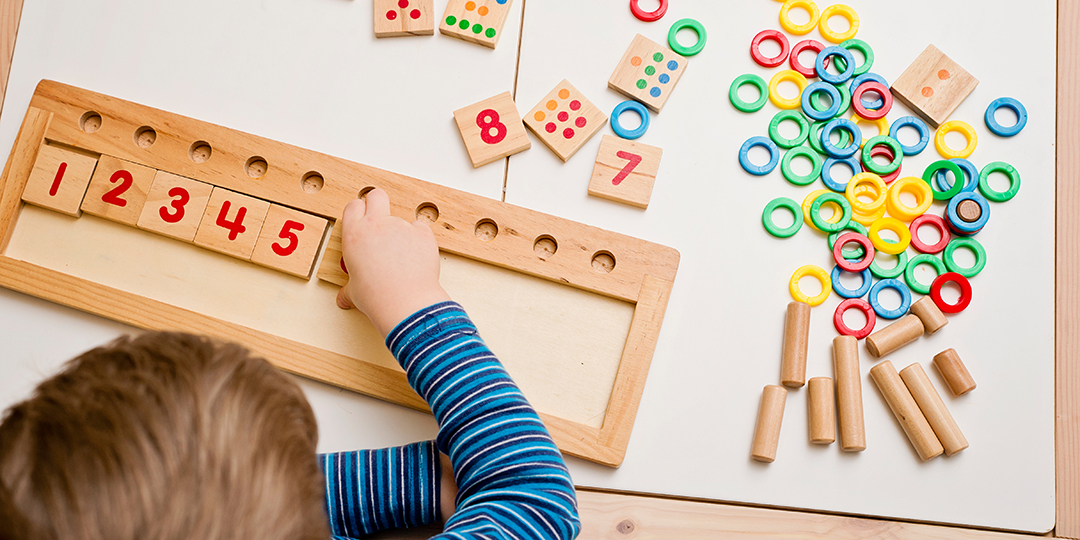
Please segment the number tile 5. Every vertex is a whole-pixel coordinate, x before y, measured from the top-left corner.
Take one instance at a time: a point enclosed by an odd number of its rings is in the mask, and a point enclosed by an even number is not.
[[[139,228],[187,242],[193,241],[210,198],[213,186],[205,183],[162,171],[158,171],[147,195],[147,199],[137,223]]]
[[[309,278],[328,223],[326,219],[281,206],[271,204],[260,234],[251,256],[251,262],[303,278]]]
[[[477,168],[530,148],[531,144],[512,95],[507,91],[501,94],[455,111],[454,117],[464,142],[473,167]]]
[[[590,195],[623,203],[645,209],[648,206],[663,150],[660,148],[604,134],[588,189]]]
[[[214,186],[194,239],[194,244],[222,253],[245,260],[250,259],[270,206],[269,202]]]
[[[131,226],[137,226],[147,195],[156,175],[155,169],[123,160],[110,156],[102,155],[88,187],[81,208],[83,212]]]

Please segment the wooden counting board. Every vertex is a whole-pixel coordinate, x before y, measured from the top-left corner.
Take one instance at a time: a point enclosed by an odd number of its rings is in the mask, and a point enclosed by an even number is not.
[[[537,408],[563,452],[614,467],[623,460],[679,261],[677,250],[51,81],[42,81],[36,90],[0,182],[0,285],[140,328],[194,332],[242,342],[286,371],[417,409],[425,409],[369,322],[357,310],[337,310],[332,299],[347,276],[341,260],[340,233],[333,223],[349,200],[370,187],[389,192],[394,214],[404,219],[428,219],[441,248],[443,286],[471,312],[483,335]],[[311,277],[312,266],[322,250],[319,280]]]
[[[638,34],[627,49],[609,80],[608,86],[632,99],[639,101],[653,111],[659,113],[677,84],[688,64],[688,59]]]
[[[374,0],[374,33],[377,38],[417,35],[434,35],[434,29],[433,0]]]
[[[574,155],[589,139],[607,123],[607,116],[587,99],[565,79],[542,99],[524,119],[525,124],[564,162]]]
[[[494,49],[502,34],[502,30],[512,4],[512,0],[449,0],[441,23],[439,27],[440,33],[485,46]]]

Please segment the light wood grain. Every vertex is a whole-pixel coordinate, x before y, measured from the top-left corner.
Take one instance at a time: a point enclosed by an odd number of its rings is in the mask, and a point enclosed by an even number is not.
[[[571,157],[607,123],[607,116],[568,81],[564,79],[532,108],[524,118],[525,125],[550,149],[564,162]]]
[[[896,419],[921,459],[926,461],[941,454],[944,450],[926,418],[890,361],[886,360],[876,365],[870,369],[870,375]]]
[[[440,33],[470,42],[475,43],[494,49],[503,34],[503,28],[514,0],[508,0],[504,3],[500,3],[495,0],[449,0],[445,11],[439,25]]]
[[[751,458],[761,462],[770,463],[775,460],[782,424],[787,392],[784,387],[775,385],[765,385],[759,407],[751,451]]]
[[[530,148],[531,144],[513,97],[508,91],[454,111],[453,115],[473,167],[477,168]]]
[[[263,227],[251,256],[251,262],[276,269],[306,279],[310,276],[316,257],[322,244],[328,222],[323,218],[278,205],[270,205]]]
[[[794,301],[789,303],[787,307],[782,346],[781,369],[780,383],[786,387],[799,388],[805,384],[805,378],[811,307],[805,302]]]
[[[941,51],[931,44],[922,52],[894,82],[891,88],[893,96],[908,107],[931,125],[937,127],[946,121],[950,115],[977,85],[979,81]]]
[[[866,447],[862,391],[862,380],[859,362],[858,341],[854,336],[842,335],[833,339],[833,357],[834,373],[838,404],[841,444],[842,449],[849,452],[864,451]]]
[[[663,152],[661,148],[605,134],[602,139],[588,188],[589,195],[616,201],[643,209],[648,207]],[[636,156],[641,159],[635,166],[630,160]]]
[[[954,349],[949,348],[934,356],[933,362],[952,392],[954,396],[960,396],[965,394],[976,388],[976,383],[958,354]]]
[[[946,325],[948,321],[943,312],[937,306],[929,296],[925,296],[912,304],[910,308],[910,312],[919,317],[923,324],[926,334],[933,334]]]
[[[637,100],[657,114],[661,111],[688,66],[688,59],[638,33],[634,38],[616,67],[608,82],[610,88],[632,99]],[[666,76],[666,82],[661,82],[662,76]]]
[[[130,226],[136,226],[157,172],[157,170],[103,154],[98,161],[93,176],[82,200],[81,211]]]
[[[250,259],[256,242],[260,235],[263,223],[270,207],[270,203],[222,188],[214,187],[194,239],[195,244],[218,252],[245,260]]]
[[[24,0],[0,0],[0,109],[2,107],[6,93],[10,70]]]
[[[400,6],[399,0],[373,0],[374,14],[374,33],[377,38],[389,37],[434,35],[434,8],[432,0],[405,0],[405,7]]]
[[[836,423],[836,400],[833,379],[826,377],[814,377],[809,380],[807,397],[808,401],[808,417],[810,442],[816,444],[830,444],[835,441]]]
[[[195,236],[214,186],[162,171],[158,171],[147,195],[147,199],[137,223],[139,228],[186,242],[192,242]]]
[[[942,445],[947,456],[951,456],[967,448],[969,444],[967,440],[927,375],[919,363],[914,363],[900,371],[900,377],[930,424]]]
[[[924,332],[924,326],[919,317],[913,314],[909,314],[874,332],[866,338],[867,349],[876,357],[881,358],[902,347],[920,338]]]
[[[51,113],[30,107],[24,119],[0,178],[0,251],[0,255],[6,251],[22,206],[22,198],[26,185],[26,181],[32,172],[35,161],[52,117]],[[12,179],[5,183],[4,179]]]

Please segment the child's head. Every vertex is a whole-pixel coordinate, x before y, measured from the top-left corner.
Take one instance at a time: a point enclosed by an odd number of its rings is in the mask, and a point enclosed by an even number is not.
[[[316,461],[317,430],[312,410],[298,387],[261,358],[255,358],[243,347],[177,333],[150,333],[134,338],[123,338],[77,357],[59,374],[40,384],[31,398],[7,410],[0,425],[0,538],[160,539],[325,538],[330,536],[322,500],[323,480]]]

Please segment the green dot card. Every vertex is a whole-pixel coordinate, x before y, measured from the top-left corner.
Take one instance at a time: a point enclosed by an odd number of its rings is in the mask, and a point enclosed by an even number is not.
[[[439,26],[440,33],[491,48],[495,48],[503,31],[503,27],[511,8],[512,0],[449,0],[444,14]]]
[[[609,79],[608,86],[630,98],[639,101],[654,112],[659,113],[688,65],[689,60],[639,34],[634,39]]]

